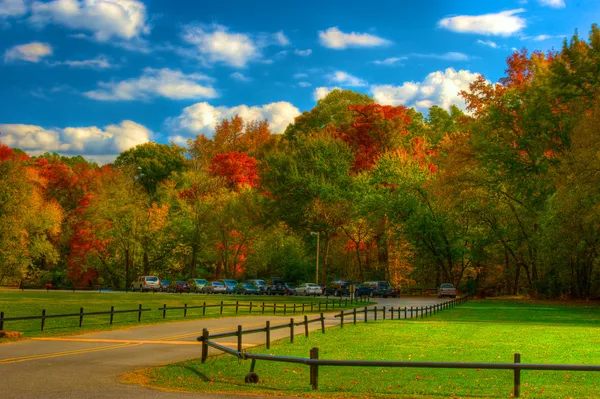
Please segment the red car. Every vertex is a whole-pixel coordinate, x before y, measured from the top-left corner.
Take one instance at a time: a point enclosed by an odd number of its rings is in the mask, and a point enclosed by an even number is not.
[[[184,292],[189,293],[190,291],[190,287],[188,283],[182,281],[178,281],[170,284],[167,290],[167,292],[180,293]]]

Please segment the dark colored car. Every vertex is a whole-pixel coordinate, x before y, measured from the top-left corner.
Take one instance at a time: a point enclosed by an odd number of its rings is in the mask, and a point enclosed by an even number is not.
[[[265,291],[267,295],[285,295],[286,293],[287,287],[283,279],[279,278],[273,278],[268,280],[267,281],[266,286],[266,290]]]
[[[397,290],[390,285],[387,281],[367,281],[362,285],[367,285],[371,287],[372,291],[369,296],[373,297],[378,296],[383,298],[392,297],[397,298],[398,294]]]
[[[168,288],[171,283],[171,281],[167,280],[161,280],[160,282],[160,286],[159,291],[162,292],[167,292]]]
[[[324,292],[326,296],[348,296],[350,293],[350,286],[353,282],[342,280],[335,280],[326,285]]]
[[[182,281],[178,281],[170,284],[166,292],[181,293],[185,292],[189,293],[190,291],[190,287],[188,283]]]
[[[263,293],[265,292],[266,284],[264,280],[258,279],[253,279],[245,281],[246,283],[250,283],[254,285],[258,288],[261,293]]]
[[[257,287],[253,284],[246,282],[242,282],[237,285],[235,289],[235,294],[251,295],[255,295],[260,294],[260,291],[258,287]]]
[[[233,294],[238,284],[239,283],[235,280],[229,279],[224,279],[220,281],[223,282],[226,288],[226,293],[231,294]]]
[[[374,290],[374,284],[368,283],[370,282],[364,282],[366,283],[360,285],[357,287],[355,295],[358,297],[371,297]]]
[[[297,295],[295,287],[291,284],[289,283],[285,283],[285,290],[284,294],[287,295]]]

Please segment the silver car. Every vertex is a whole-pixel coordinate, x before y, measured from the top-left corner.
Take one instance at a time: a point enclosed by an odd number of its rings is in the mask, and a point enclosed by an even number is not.
[[[227,288],[223,282],[219,281],[211,281],[213,282],[209,282],[203,289],[203,293],[204,292],[208,294],[224,294],[227,292]]]
[[[305,295],[303,296],[318,295],[322,295],[322,291],[321,287],[314,283],[302,283],[295,289],[298,296]]]
[[[139,276],[136,281],[132,282],[131,287],[131,292],[138,291],[142,292],[147,291],[159,291],[161,287],[160,286],[160,280],[155,276]]]

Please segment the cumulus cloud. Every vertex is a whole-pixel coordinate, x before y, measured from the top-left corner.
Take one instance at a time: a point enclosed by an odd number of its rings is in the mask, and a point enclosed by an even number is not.
[[[220,120],[238,115],[247,121],[256,120],[267,120],[270,128],[273,133],[282,133],[285,129],[301,112],[289,102],[278,102],[267,104],[260,106],[253,106],[241,105],[232,107],[218,106],[216,107],[206,102],[200,102],[187,107],[183,110],[182,114],[177,117],[167,120],[166,125],[168,129],[172,131],[174,135],[168,138],[178,143],[183,144],[187,139],[201,133],[209,136],[213,136],[215,126]]]
[[[85,92],[84,95],[92,99],[104,101],[144,100],[156,97],[164,97],[177,100],[186,99],[214,98],[218,96],[216,90],[210,86],[210,78],[201,74],[185,74],[178,70],[173,70],[166,68],[161,69],[145,68],[141,77],[115,82],[99,82],[99,89]]]
[[[343,86],[352,87],[362,87],[367,86],[367,82],[343,71],[336,71],[332,74],[328,75],[328,78],[331,83],[338,84]]]
[[[338,27],[332,27],[324,31],[319,31],[319,38],[320,42],[324,47],[341,50],[351,47],[376,47],[385,46],[391,44],[392,42],[386,39],[367,33],[359,33],[355,32],[347,33],[340,31]]]
[[[316,87],[313,93],[313,98],[316,102],[317,101],[325,97],[332,91],[336,89],[342,90],[341,89],[340,87]]]
[[[518,15],[526,10],[521,8],[500,12],[473,16],[469,15],[462,15],[444,18],[439,21],[438,25],[443,28],[456,32],[463,33],[474,33],[486,35],[505,36],[510,36],[519,32],[526,26],[526,20]]]
[[[300,56],[304,56],[302,57],[308,56],[312,54],[312,50],[310,49],[303,50],[295,49],[294,52],[294,54]]]
[[[66,155],[83,155],[92,159],[101,160],[114,159],[119,153],[139,144],[149,141],[152,136],[152,132],[144,126],[129,120],[124,120],[119,124],[109,125],[102,129],[95,126],[85,127],[72,127],[48,129],[40,126],[20,124],[0,124],[2,142],[10,147],[16,147],[34,155],[46,152],[56,152]]]
[[[232,79],[244,82],[248,82],[252,80],[251,79],[243,74],[239,72],[235,72],[230,75],[230,76]]]
[[[182,38],[186,42],[195,46],[200,55],[199,58],[203,61],[209,64],[218,63],[223,63],[233,67],[242,68],[252,61],[256,61],[262,59],[262,49],[266,47],[274,45],[279,46],[285,46],[289,44],[289,40],[281,31],[274,34],[263,34],[253,35],[249,33],[243,33],[231,32],[227,27],[217,24],[206,25],[202,24],[191,24],[184,26]]]
[[[70,29],[91,32],[95,40],[104,41],[114,38],[129,40],[149,33],[150,28],[147,22],[146,6],[143,2],[136,0],[54,0],[48,2],[34,1],[31,6],[31,16],[29,20],[33,25],[42,26],[50,24],[62,25]]]
[[[373,61],[374,64],[379,65],[389,66],[394,65],[401,65],[400,62],[407,59],[407,57],[391,57],[383,60],[377,60]]]
[[[540,5],[549,7],[554,8],[565,8],[566,6],[565,1],[563,0],[537,0]]]
[[[25,15],[27,12],[27,5],[25,0],[0,0],[0,19],[14,17],[19,17]]]
[[[371,92],[376,102],[381,104],[390,105],[404,105],[409,107],[413,106],[420,110],[425,110],[433,105],[437,105],[449,110],[452,103],[464,109],[465,105],[458,93],[462,90],[467,90],[470,84],[480,75],[466,70],[457,71],[452,68],[449,68],[444,71],[438,71],[430,73],[422,82],[405,82],[401,85],[397,86],[393,85],[375,85],[371,86]]]
[[[33,42],[28,44],[18,45],[7,50],[4,55],[4,62],[7,63],[18,61],[25,61],[34,63],[38,63],[43,58],[52,54],[54,50],[48,43]]]

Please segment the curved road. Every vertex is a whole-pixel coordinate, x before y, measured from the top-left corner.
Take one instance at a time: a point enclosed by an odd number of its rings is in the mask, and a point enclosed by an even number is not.
[[[236,395],[195,394],[159,391],[136,385],[120,384],[119,379],[121,375],[146,367],[153,367],[200,357],[200,346],[196,339],[206,327],[212,332],[221,331],[235,331],[239,323],[246,328],[261,326],[269,319],[273,325],[288,322],[291,316],[259,315],[216,319],[204,319],[145,326],[65,337],[32,339],[0,345],[0,397],[5,399],[44,398],[95,398],[143,397],[148,398],[217,398],[222,399],[240,397]],[[436,298],[420,298],[405,297],[397,299],[378,299],[379,306],[425,306],[441,302]],[[244,346],[264,344],[264,334],[250,334],[244,336]],[[289,336],[289,330],[284,329],[271,332],[273,340]],[[326,326],[339,325],[339,320],[330,315],[326,315]],[[235,347],[237,339],[233,337],[215,341]],[[319,323],[311,323],[310,330],[320,328]],[[303,328],[297,328],[295,333],[302,334]],[[296,315],[298,322],[304,316]],[[309,319],[316,317],[309,315]]]

